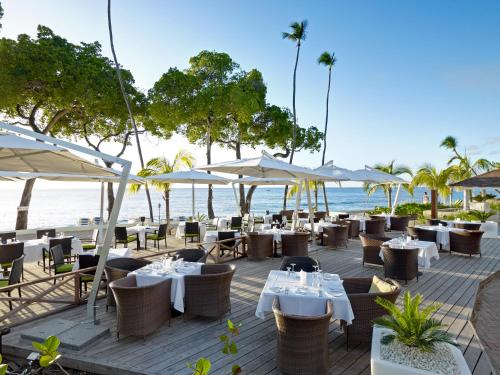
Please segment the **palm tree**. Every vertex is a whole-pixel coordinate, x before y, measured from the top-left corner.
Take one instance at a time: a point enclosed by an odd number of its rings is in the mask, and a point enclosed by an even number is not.
[[[294,22],[290,24],[291,32],[282,32],[282,38],[287,39],[295,43],[296,43],[297,50],[294,69],[293,76],[293,121],[292,140],[292,144],[289,163],[292,164],[296,145],[297,122],[296,109],[296,76],[299,57],[300,52],[301,42],[306,39],[306,30],[308,23],[306,19],[301,22]],[[288,186],[285,186],[284,199],[284,209],[286,209],[286,205],[287,197]]]
[[[180,150],[175,156],[173,161],[171,162],[164,157],[159,157],[149,160],[145,168],[144,168],[138,172],[138,176],[142,177],[146,177],[174,172],[184,167],[192,168],[194,161],[194,156],[185,150]],[[170,220],[170,200],[171,182],[155,182],[157,181],[151,183],[158,191],[162,193],[162,197],[165,202],[166,223],[168,228]],[[142,185],[140,184],[132,184],[129,189],[131,193],[137,193],[140,189]]]
[[[399,176],[404,174],[408,174],[410,176],[414,176],[410,168],[406,166],[402,165],[395,165],[395,160],[393,160],[387,164],[383,164],[379,163],[374,165],[373,168],[378,170],[395,176]],[[374,192],[379,190],[383,191],[385,196],[387,197],[388,207],[390,210],[392,207],[392,192],[394,185],[388,184],[374,183],[370,183],[366,182],[362,185],[364,189],[370,197]],[[402,184],[404,188],[409,191],[407,184]]]
[[[331,77],[332,69],[336,62],[335,52],[330,53],[325,51],[320,56],[318,59],[318,64],[328,67],[328,83],[326,99],[326,114],[324,130],[324,143],[323,147],[322,160],[322,166],[325,162],[327,131],[328,127],[329,103],[329,97],[331,85]],[[322,186],[326,212],[329,212],[328,202],[326,192],[325,184],[323,181]]]
[[[111,17],[111,0],[108,0],[107,14],[108,16],[108,26],[110,42],[111,49],[115,65],[116,72],[120,87],[121,92],[125,102],[131,123],[133,127],[135,135],[141,167],[143,169],[145,168],[143,156],[136,123],[134,118],[132,112],[128,96],[125,90],[120,67],[115,50],[114,45]],[[152,205],[151,198],[147,184],[145,184],[145,189],[148,202],[149,209],[150,215],[151,220],[153,220],[153,210]]]
[[[317,211],[318,209],[318,188],[321,183],[322,182],[317,181],[309,180],[309,189],[313,191],[314,195],[314,205],[313,209]],[[294,197],[298,192],[298,186],[300,185],[293,185],[289,190],[287,194],[288,198]],[[305,182],[303,179],[302,181],[302,185],[301,190],[305,192],[306,186]]]
[[[450,192],[448,185],[452,169],[448,168],[438,171],[436,168],[429,164],[424,164],[417,172],[413,178],[410,187],[412,189],[417,186],[424,186],[431,190],[431,218],[437,218],[437,204],[439,195],[443,196],[443,198],[447,197]]]

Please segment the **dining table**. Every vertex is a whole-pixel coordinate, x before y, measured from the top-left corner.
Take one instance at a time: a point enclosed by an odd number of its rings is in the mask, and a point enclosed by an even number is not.
[[[171,301],[174,308],[180,312],[184,312],[184,306],[185,286],[184,277],[187,275],[200,275],[203,263],[195,262],[173,261],[168,259],[153,262],[128,274],[128,276],[135,275],[137,284],[138,287],[156,284],[167,279],[172,279],[171,290]]]
[[[320,245],[323,246],[324,244],[324,237],[323,233],[325,227],[335,227],[339,226],[339,224],[331,223],[332,222],[322,221],[321,220],[317,223],[314,223],[314,232],[318,234],[320,241]],[[313,226],[309,223],[308,223],[303,226],[306,230],[310,231]]]
[[[132,257],[132,253],[131,249],[127,248],[110,248],[108,253],[107,260],[109,260],[117,258]],[[94,250],[89,250],[84,252],[84,255],[96,255],[98,250],[96,249],[92,249]],[[79,262],[78,257],[77,259],[73,264],[73,266],[72,270],[74,271],[79,269]]]
[[[150,226],[139,225],[135,225],[135,226],[128,227],[126,228],[128,236],[133,235],[137,235],[137,249],[144,248],[146,244],[146,235],[149,234],[156,233],[154,232],[158,230],[158,227]]]
[[[219,231],[206,231],[203,238],[203,243],[207,244],[211,244],[217,242],[218,240],[218,235]],[[240,232],[235,230],[221,230],[221,232],[234,232],[235,234],[235,238],[240,238],[241,236]]]
[[[316,316],[324,314],[327,301],[331,301],[333,306],[333,319],[339,319],[344,320],[349,326],[355,317],[348,297],[343,286],[343,282],[337,274],[318,272],[309,273],[303,272],[295,272],[272,270],[269,274],[265,285],[260,295],[255,314],[259,319],[265,319],[268,312],[272,312],[272,306],[275,298],[279,298],[280,308],[284,313],[292,315],[309,316]]]
[[[180,221],[178,224],[176,231],[175,237],[179,239],[180,239],[184,238],[186,222],[184,221]],[[202,238],[205,236],[206,228],[206,224],[202,222],[199,222],[200,238]]]
[[[450,242],[450,231],[454,231],[458,232],[460,231],[464,231],[464,229],[456,228],[440,225],[417,225],[416,228],[420,228],[426,230],[431,230],[436,232],[436,242],[440,247],[442,249],[449,250]]]
[[[390,240],[383,243],[383,244],[395,249],[409,249],[418,248],[418,266],[424,269],[429,269],[431,266],[431,260],[439,260],[439,254],[437,246],[435,242],[415,240],[408,240],[400,238],[394,238]],[[379,254],[380,257],[383,261],[383,251],[381,250]]]
[[[37,239],[33,239],[24,241],[24,263],[33,263],[42,261],[43,257],[43,250],[49,250],[49,242],[51,238],[47,237]],[[70,236],[60,236],[59,238],[63,238],[72,237],[71,244],[72,248],[71,253],[75,256],[83,253],[83,249],[82,244],[79,238]]]
[[[449,220],[443,220],[451,227],[455,227],[455,224],[459,223],[470,224],[480,224],[480,229],[478,229],[484,232],[484,233],[483,237],[494,238],[498,238],[499,235],[498,230],[498,223],[494,221],[488,221],[484,222],[476,221],[454,220],[453,221]]]

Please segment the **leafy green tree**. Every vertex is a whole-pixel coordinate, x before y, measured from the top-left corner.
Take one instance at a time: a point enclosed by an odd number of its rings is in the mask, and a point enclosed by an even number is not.
[[[413,177],[410,187],[412,189],[417,186],[425,186],[431,190],[431,218],[437,218],[437,214],[438,196],[440,195],[445,198],[449,195],[450,191],[448,186],[451,170],[448,168],[439,171],[430,164],[426,164],[420,168]]]
[[[328,126],[329,108],[329,100],[331,84],[331,80],[332,70],[337,60],[334,52],[330,53],[326,51],[319,56],[318,60],[318,64],[326,66],[328,69],[328,82],[326,100],[326,111],[324,131],[323,151],[322,156],[322,166],[325,162],[326,148],[326,142]],[[325,207],[326,211],[329,212],[328,202],[327,198],[326,189],[323,181],[322,188],[324,197]]]
[[[295,151],[296,142],[297,136],[297,126],[296,103],[296,76],[298,64],[301,45],[302,41],[306,40],[306,31],[308,23],[306,19],[301,22],[294,22],[290,24],[291,32],[282,32],[282,38],[289,40],[295,43],[297,48],[293,76],[293,92],[292,99],[293,121],[292,146],[290,156],[290,164],[292,164]],[[285,187],[283,209],[286,209],[286,205],[287,197],[288,186]]]
[[[383,164],[381,163],[375,164],[373,168],[392,175],[396,176],[400,176],[406,174],[413,177],[413,174],[410,168],[406,166],[402,165],[396,165],[394,160],[393,160],[387,164]],[[387,184],[371,183],[365,182],[363,185],[364,190],[370,195],[379,190],[383,191],[385,196],[387,197],[388,207],[390,210],[392,207],[392,191],[395,185]],[[408,190],[409,188],[408,184],[403,184],[403,188]]]
[[[147,162],[146,167],[138,172],[138,176],[143,177],[148,177],[161,174],[171,173],[179,170],[185,167],[190,168],[193,166],[194,158],[192,154],[184,150],[180,150],[175,156],[172,162],[164,157],[153,158]],[[150,184],[162,193],[162,197],[165,203],[165,210],[167,227],[170,225],[170,200],[171,182],[166,182],[155,181]],[[143,185],[141,184],[130,184],[130,191],[133,193],[137,193]]]

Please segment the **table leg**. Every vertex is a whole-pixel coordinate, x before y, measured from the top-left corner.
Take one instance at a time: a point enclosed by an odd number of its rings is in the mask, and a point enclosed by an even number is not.
[[[320,241],[320,245],[323,246],[324,246],[324,241],[323,232],[319,232],[318,235],[319,233]]]
[[[137,250],[140,250],[140,246],[139,233],[138,234],[137,232],[136,237]]]

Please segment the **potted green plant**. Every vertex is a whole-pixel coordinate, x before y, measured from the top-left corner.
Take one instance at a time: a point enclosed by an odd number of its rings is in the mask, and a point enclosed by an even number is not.
[[[474,219],[477,220],[481,221],[483,223],[487,221],[490,217],[496,214],[496,212],[494,211],[487,211],[489,212],[477,210],[472,210],[470,211],[469,212],[469,216]]]
[[[460,350],[456,347],[452,336],[443,330],[444,326],[436,319],[430,317],[440,307],[435,303],[421,309],[422,295],[417,294],[413,299],[408,291],[404,295],[402,310],[393,303],[385,299],[377,297],[376,302],[386,310],[389,315],[376,319],[373,332],[371,356],[371,375],[428,375],[432,374],[467,375],[471,374]]]

